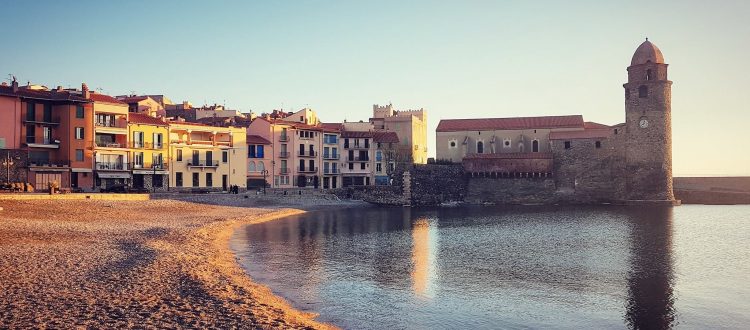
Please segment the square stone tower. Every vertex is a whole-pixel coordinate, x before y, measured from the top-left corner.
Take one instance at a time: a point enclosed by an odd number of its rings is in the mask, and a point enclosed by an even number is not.
[[[628,82],[623,85],[625,89],[626,128],[627,136],[625,148],[626,176],[625,199],[632,201],[658,201],[674,204],[672,173],[671,97],[671,88],[672,82],[668,80],[666,64],[661,51],[647,39],[637,49],[628,68]]]

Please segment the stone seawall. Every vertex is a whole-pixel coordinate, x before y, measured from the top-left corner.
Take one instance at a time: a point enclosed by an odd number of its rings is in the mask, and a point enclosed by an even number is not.
[[[467,194],[467,179],[462,164],[447,165],[426,164],[418,164],[409,169],[411,181],[411,205],[436,205],[447,202],[457,202],[464,201]]]
[[[467,195],[464,201],[470,204],[551,204],[557,201],[555,183],[552,178],[516,178],[508,179],[486,178],[476,178],[468,178]]]

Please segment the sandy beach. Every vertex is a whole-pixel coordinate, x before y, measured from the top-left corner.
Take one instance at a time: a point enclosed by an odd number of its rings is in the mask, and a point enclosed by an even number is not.
[[[141,328],[308,328],[323,329],[331,326],[313,321],[314,315],[297,311],[267,288],[252,281],[237,263],[228,246],[228,240],[236,226],[271,220],[312,208],[347,206],[347,202],[303,199],[296,200],[222,195],[218,196],[183,196],[183,200],[165,199],[138,201],[53,200],[49,201],[0,201],[0,263],[0,328],[70,328],[74,327]]]

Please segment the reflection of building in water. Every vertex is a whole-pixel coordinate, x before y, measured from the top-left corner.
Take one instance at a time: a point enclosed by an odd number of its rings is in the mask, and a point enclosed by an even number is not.
[[[411,273],[413,284],[413,289],[416,295],[426,297],[431,296],[432,286],[432,282],[435,272],[435,257],[436,243],[433,238],[437,233],[437,228],[430,224],[427,218],[417,218],[412,227],[412,237],[413,241],[412,256],[413,269]]]
[[[676,313],[674,309],[672,257],[671,258],[672,226],[672,208],[633,209],[632,217],[631,246],[631,266],[628,282],[628,296],[627,309],[625,317],[628,326],[633,329],[668,329],[676,324]]]

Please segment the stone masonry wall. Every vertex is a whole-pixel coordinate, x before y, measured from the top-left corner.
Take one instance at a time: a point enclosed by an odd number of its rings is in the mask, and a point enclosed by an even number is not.
[[[468,179],[467,195],[464,201],[471,204],[552,204],[557,202],[556,192],[554,179],[550,178],[489,178],[476,177]]]
[[[552,140],[552,148],[554,156],[554,174],[557,198],[560,202],[569,203],[591,203],[612,202],[618,200],[624,191],[624,182],[621,176],[621,169],[624,159],[619,143],[619,139],[592,139]],[[570,143],[570,148],[565,148],[565,142]],[[600,147],[596,148],[596,142],[600,142]]]
[[[463,166],[459,164],[451,165],[423,164],[418,164],[409,169],[411,182],[412,205],[436,205],[444,202],[459,201],[463,201],[467,193],[467,178],[464,172]]]

